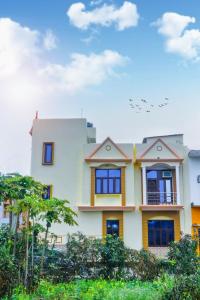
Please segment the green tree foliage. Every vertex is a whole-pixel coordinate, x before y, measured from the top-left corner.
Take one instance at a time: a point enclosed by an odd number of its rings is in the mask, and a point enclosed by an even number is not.
[[[43,242],[43,249],[41,257],[41,266],[42,268],[45,254],[45,250],[47,246],[47,240],[48,230],[52,223],[59,223],[64,222],[65,224],[72,225],[76,224],[75,219],[74,221],[75,214],[68,206],[69,203],[65,200],[61,200],[55,198],[45,201],[42,196],[46,186],[36,181],[32,177],[26,176],[21,176],[18,174],[12,174],[8,176],[0,176],[0,202],[6,201],[10,202],[9,208],[10,216],[10,226],[8,234],[10,236],[6,238],[5,244],[7,243],[11,246],[12,252],[8,251],[11,261],[13,261],[17,267],[18,277],[18,281],[20,284],[23,276],[23,282],[26,288],[32,286],[35,276],[35,272],[38,272],[38,264],[35,264],[35,244],[37,241],[37,234],[41,227],[38,222],[43,221],[47,223],[45,238]],[[20,223],[20,218],[23,218],[23,224]],[[4,246],[6,246],[2,244],[2,250]],[[19,245],[21,246],[20,251],[19,250]],[[4,268],[0,264],[0,268]]]

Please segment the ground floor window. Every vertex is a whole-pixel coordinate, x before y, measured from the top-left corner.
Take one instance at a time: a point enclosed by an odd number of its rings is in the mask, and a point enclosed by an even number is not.
[[[164,247],[168,246],[171,241],[174,241],[174,221],[172,220],[149,220],[148,223],[148,246],[151,247]]]
[[[106,231],[107,235],[115,235],[115,236],[119,237],[119,220],[107,220],[106,223]]]

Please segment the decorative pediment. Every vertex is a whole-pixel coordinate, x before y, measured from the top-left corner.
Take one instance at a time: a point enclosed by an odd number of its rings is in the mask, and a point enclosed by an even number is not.
[[[117,161],[126,162],[131,161],[132,159],[128,157],[118,145],[116,145],[108,136],[105,141],[98,146],[85,160],[87,161],[107,162]]]
[[[182,159],[174,150],[161,139],[159,138],[148,147],[137,160],[142,161],[156,160],[165,161],[181,161]]]

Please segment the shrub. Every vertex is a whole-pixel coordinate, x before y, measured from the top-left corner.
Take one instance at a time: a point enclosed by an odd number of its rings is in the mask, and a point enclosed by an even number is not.
[[[160,261],[155,255],[150,252],[143,249],[140,251],[130,250],[129,248],[129,252],[127,264],[130,268],[132,271],[133,277],[140,280],[145,281],[150,281],[156,279],[162,272]]]
[[[127,253],[127,249],[126,249],[122,240],[117,237],[113,236],[107,236],[104,242],[104,243],[101,244],[100,251],[101,258],[102,268],[101,272],[104,278],[114,279],[123,278],[125,274],[125,265]]]
[[[170,299],[177,300],[195,300],[200,299],[200,272],[197,273],[189,276],[185,276],[181,275],[175,278],[174,284],[172,288],[167,288],[165,292],[162,297],[163,300],[172,300]]]
[[[172,242],[170,245],[168,254],[169,264],[169,270],[175,274],[186,275],[194,274],[197,270],[199,266],[199,259],[196,252],[197,248],[197,243],[194,239],[193,241],[190,235],[184,235],[179,242]]]
[[[87,238],[87,237],[80,233],[76,233],[68,236],[66,247],[64,252],[58,251],[49,251],[45,264],[45,278],[54,282],[64,282],[76,279],[96,279],[100,278],[111,279],[137,279],[145,281],[154,280],[161,272],[160,260],[148,251],[144,250],[138,251],[126,248],[124,245],[123,241],[116,237],[109,236],[104,240]]]
[[[0,246],[0,298],[6,294],[12,293],[11,292],[12,288],[16,286],[17,282],[17,269],[13,258],[11,254],[10,256],[10,251],[8,247],[4,246]]]
[[[69,281],[75,279],[88,278],[99,278],[100,263],[101,257],[100,252],[101,244],[102,244],[101,240],[88,238],[81,233],[77,233],[72,235],[68,235],[68,238],[64,252],[58,251],[48,251],[48,257],[45,264],[45,271],[46,277],[54,282],[62,282]]]

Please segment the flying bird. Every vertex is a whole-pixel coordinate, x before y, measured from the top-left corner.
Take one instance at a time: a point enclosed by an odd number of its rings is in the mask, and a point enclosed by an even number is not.
[[[156,108],[163,108],[169,105],[169,98],[167,97],[165,97],[163,102],[157,103],[159,104],[154,104],[145,99],[142,98],[138,99],[134,99],[130,98],[129,101],[130,108],[136,113],[140,113],[144,112],[149,113],[155,110],[156,110]],[[134,104],[133,102],[134,100]]]
[[[140,100],[144,103],[147,103],[147,100],[143,99]]]

